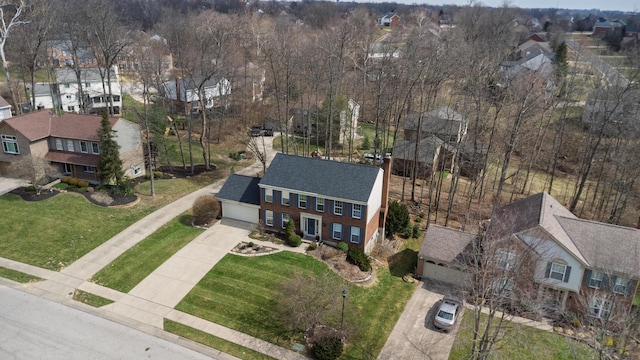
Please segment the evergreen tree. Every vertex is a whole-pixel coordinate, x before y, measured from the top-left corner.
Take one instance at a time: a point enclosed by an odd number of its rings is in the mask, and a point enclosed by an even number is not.
[[[558,79],[562,79],[566,76],[568,68],[568,49],[566,43],[563,41],[558,47],[555,55],[554,62],[556,69]]]
[[[120,184],[124,175],[122,168],[122,161],[119,152],[119,146],[114,138],[116,131],[112,129],[109,121],[107,112],[103,110],[102,115],[101,125],[98,131],[100,151],[100,160],[98,165],[98,169],[100,180],[104,183],[110,183],[115,181],[115,184]]]

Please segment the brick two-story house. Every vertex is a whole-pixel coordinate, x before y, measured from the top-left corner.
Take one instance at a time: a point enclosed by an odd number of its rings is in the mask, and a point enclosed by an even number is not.
[[[217,195],[222,204],[222,216],[248,221],[256,219],[265,229],[276,232],[284,232],[288,219],[293,219],[296,225],[296,231],[306,239],[335,244],[342,242],[360,248],[366,253],[370,252],[379,237],[383,236],[388,198],[388,186],[391,158],[386,158],[382,168],[372,166],[289,155],[278,153],[261,179],[235,175],[230,177]]]
[[[11,172],[11,163],[18,161],[24,156],[31,156],[48,160],[57,170],[57,174],[47,174],[54,176],[69,176],[93,182],[99,182],[97,167],[100,160],[100,152],[99,139],[97,132],[100,127],[101,116],[66,113],[59,117],[47,110],[43,110],[12,118],[0,122],[0,134],[3,147],[0,153],[0,175],[15,176]],[[123,169],[127,177],[134,178],[144,175],[145,170],[140,126],[124,119],[110,117],[109,122],[116,132],[114,139],[120,146],[120,156],[123,162]]]

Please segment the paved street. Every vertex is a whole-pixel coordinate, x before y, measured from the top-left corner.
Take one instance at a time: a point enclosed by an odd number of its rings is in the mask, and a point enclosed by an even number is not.
[[[206,355],[158,337],[153,336],[97,316],[8,287],[0,286],[0,359],[46,359],[50,360],[61,359],[70,360],[79,359],[162,359],[171,360],[175,359],[198,360],[217,358],[213,350]]]

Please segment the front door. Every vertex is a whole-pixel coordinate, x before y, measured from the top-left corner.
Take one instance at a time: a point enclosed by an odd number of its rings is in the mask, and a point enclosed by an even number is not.
[[[311,236],[315,236],[316,234],[315,226],[316,224],[316,219],[311,218],[307,218],[307,234]]]

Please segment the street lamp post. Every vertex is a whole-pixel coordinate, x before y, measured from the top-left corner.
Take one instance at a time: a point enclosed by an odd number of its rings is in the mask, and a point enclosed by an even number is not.
[[[345,329],[344,328],[344,315],[345,301],[347,294],[347,290],[342,290],[343,303],[342,304],[342,311],[341,326],[341,330]]]

